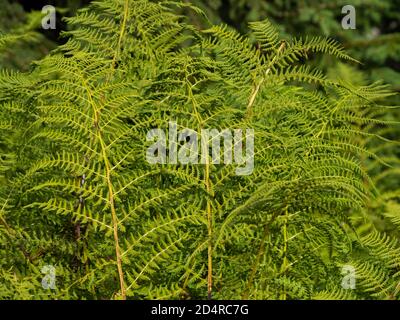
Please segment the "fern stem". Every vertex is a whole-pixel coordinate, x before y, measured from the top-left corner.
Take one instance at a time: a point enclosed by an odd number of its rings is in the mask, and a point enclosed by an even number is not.
[[[276,60],[281,52],[285,46],[285,42],[284,43],[283,41],[278,49],[276,54],[273,59],[269,64],[267,70],[266,70],[264,75],[261,80],[257,83],[253,90],[248,103],[246,110],[246,118],[251,118],[253,114],[253,105],[262,85],[266,79],[271,70],[272,65],[276,62]]]
[[[101,132],[99,130],[99,137],[101,145],[103,158],[105,164],[106,170],[106,177],[109,193],[109,200],[111,209],[113,228],[113,232],[115,247],[118,274],[119,278],[121,298],[124,300],[126,299],[126,288],[124,279],[124,275],[122,265],[122,260],[121,249],[119,244],[118,225],[119,224],[114,202],[115,196],[112,182],[111,177],[111,173],[112,169],[109,161],[107,155],[106,149],[107,149],[101,136]],[[124,14],[116,50],[112,60],[110,77],[115,69],[116,61],[120,53],[122,42],[124,36],[128,18],[129,12],[129,0],[125,0],[124,7]],[[100,115],[96,115],[96,119],[97,117]]]
[[[126,298],[126,290],[122,265],[121,251],[119,241],[118,228],[118,224],[119,224],[114,201],[115,198],[111,176],[111,169],[110,162],[107,156],[106,147],[104,142],[102,136],[100,129],[98,127],[98,136],[100,143],[102,151],[102,155],[105,166],[106,172],[106,180],[109,193],[109,200],[112,218],[113,229],[113,233],[115,245],[116,258],[117,262],[117,267],[119,278],[121,297],[124,301]]]
[[[261,258],[264,254],[265,250],[265,242],[268,236],[269,232],[269,224],[266,224],[264,227],[263,237],[262,237],[260,246],[254,263],[248,280],[247,283],[246,288],[242,296],[243,301],[248,299],[252,283],[253,283]]]
[[[8,233],[8,235],[12,235],[13,234],[13,230],[11,228],[8,224],[4,217],[2,215],[6,206],[8,202],[8,198],[7,199],[4,203],[2,208],[0,210],[0,221],[3,225],[5,228],[6,233]],[[7,196],[9,197],[11,195]]]
[[[255,276],[257,272],[260,261],[265,252],[265,242],[270,232],[269,229],[270,226],[274,221],[278,215],[276,212],[271,218],[271,220],[264,226],[263,235],[261,241],[261,243],[258,250],[257,255],[252,267],[249,278],[247,282],[246,288],[242,296],[242,299],[246,300],[248,299],[252,283],[253,283]]]
[[[286,206],[285,211],[284,221],[283,230],[284,245],[283,246],[283,262],[281,266],[281,273],[285,272],[286,271],[288,266],[287,255],[288,232],[287,228],[288,220],[288,206]],[[282,294],[281,293],[281,298],[282,300],[286,300],[287,298],[287,296],[285,288],[284,287]]]
[[[207,160],[205,166],[205,172],[204,183],[206,187],[207,195],[206,214],[207,212],[207,232],[208,236],[207,255],[207,296],[210,301],[212,298],[213,272],[213,219],[214,219],[210,201],[210,196],[212,196],[212,187],[210,177],[210,167],[209,163],[208,154],[207,155]],[[195,116],[199,124],[198,131],[201,132],[203,128],[203,120],[198,110],[198,104],[193,93],[192,87],[190,82],[186,77],[186,81],[188,92],[188,94],[193,106]]]
[[[112,72],[115,69],[116,61],[119,55],[121,49],[122,41],[124,36],[128,18],[129,14],[129,0],[125,0],[124,9],[124,14],[120,32],[117,47],[112,61],[111,68]]]
[[[123,271],[122,266],[121,251],[119,243],[118,226],[118,218],[116,212],[114,200],[115,198],[111,176],[111,171],[112,173],[110,162],[107,155],[107,148],[104,142],[100,125],[100,113],[98,109],[97,109],[90,90],[86,82],[84,82],[84,86],[86,89],[88,96],[88,100],[92,108],[94,117],[93,122],[93,126],[96,132],[96,136],[100,144],[102,157],[105,166],[106,174],[106,181],[109,194],[109,200],[111,212],[112,220],[113,235],[114,239],[116,256],[117,267],[119,279],[121,297],[124,301],[126,298],[126,290]]]

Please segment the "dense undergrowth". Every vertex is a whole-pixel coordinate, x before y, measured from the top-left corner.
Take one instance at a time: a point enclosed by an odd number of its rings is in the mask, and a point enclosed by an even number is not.
[[[327,76],[307,63],[320,55],[333,57],[348,65],[359,63],[332,40],[319,37],[283,39],[269,20],[250,23],[250,36],[244,36],[224,25],[211,25],[202,30],[188,22],[178,9],[184,7],[195,15],[204,15],[195,7],[181,2],[136,0],[96,1],[68,21],[67,42],[32,64],[30,71],[22,73],[3,69],[0,79],[0,299],[206,299],[371,299],[398,299],[400,252],[398,245],[399,211],[397,123],[386,116],[394,109],[384,100],[394,94],[382,83],[357,84]],[[152,164],[147,161],[148,132],[153,129],[168,130],[171,122],[199,133],[205,129],[254,129],[254,170],[249,175],[238,175],[235,165],[215,164]],[[0,46],[36,40],[37,34],[22,32],[0,36]],[[54,266],[56,279],[54,289],[43,288],[43,266]],[[343,270],[350,266],[356,271],[355,289],[343,289]],[[208,149],[206,158],[213,156]]]

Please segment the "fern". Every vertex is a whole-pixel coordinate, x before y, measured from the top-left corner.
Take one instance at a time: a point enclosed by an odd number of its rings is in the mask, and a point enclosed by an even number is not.
[[[206,30],[198,30],[173,10],[185,4],[169,1],[95,1],[68,21],[72,29],[64,34],[69,41],[38,62],[28,75],[3,72],[0,79],[1,92],[0,187],[2,245],[18,248],[11,258],[5,258],[7,250],[0,250],[3,275],[1,295],[11,299],[16,281],[12,276],[12,271],[27,285],[33,278],[36,285],[17,289],[24,298],[32,291],[35,298],[145,299],[194,298],[308,299],[318,297],[354,297],[336,290],[333,284],[340,284],[340,264],[352,253],[362,278],[360,294],[387,297],[394,293],[394,283],[387,279],[398,265],[396,243],[378,235],[359,239],[351,217],[364,209],[377,190],[362,162],[364,156],[380,160],[360,139],[370,135],[359,123],[377,123],[374,117],[361,117],[359,113],[375,107],[377,101],[391,94],[381,85],[355,86],[342,81],[328,80],[322,71],[314,70],[302,62],[312,53],[330,54],[336,58],[353,61],[337,43],[326,39],[284,40],[268,20],[251,23],[252,37],[243,36],[225,26],[211,26]],[[255,168],[251,175],[238,175],[235,166],[207,162],[203,165],[168,164],[152,165],[146,161],[146,134],[153,128],[167,129],[171,122],[199,133],[204,129],[250,128],[255,130]],[[38,284],[42,264],[55,265],[57,272],[57,290],[46,296]],[[360,257],[359,251],[369,250],[373,257],[386,263],[388,270]]]

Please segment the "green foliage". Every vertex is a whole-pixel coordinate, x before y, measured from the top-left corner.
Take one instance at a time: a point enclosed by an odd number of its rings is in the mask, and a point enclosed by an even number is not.
[[[304,61],[315,55],[329,55],[346,63],[356,63],[335,40],[316,37],[298,39],[283,37],[269,20],[249,24],[251,35],[247,37],[224,25],[209,25],[204,31],[193,25],[179,11],[185,7],[198,17],[204,17],[200,10],[182,2],[137,0],[95,1],[67,20],[70,28],[65,34],[68,41],[39,61],[26,73],[3,71],[0,77],[0,262],[1,268],[0,297],[4,299],[152,299],[206,299],[239,299],[398,298],[399,250],[395,234],[386,235],[364,219],[381,204],[388,210],[383,215],[396,227],[400,224],[395,202],[385,203],[381,191],[373,182],[384,170],[382,164],[388,162],[376,148],[382,140],[390,144],[387,130],[393,122],[382,117],[386,108],[382,100],[392,95],[387,86],[377,83],[366,85],[330,78]],[[192,165],[174,164],[152,165],[146,161],[146,133],[155,128],[167,129],[170,121],[200,133],[202,129],[255,129],[255,165],[253,174],[238,176],[234,166],[218,164]],[[357,273],[357,289],[351,292],[341,288],[341,266],[353,265]],[[56,290],[46,290],[40,284],[44,264],[56,267]]]
[[[53,47],[52,43],[41,34],[37,30],[41,23],[42,16],[41,12],[33,11],[29,13],[25,13],[19,4],[9,4],[8,1],[0,0],[0,6],[2,10],[0,14],[0,55],[1,53],[0,64],[0,68],[12,68],[26,71],[31,61],[42,57],[49,52],[49,48]]]
[[[354,0],[350,2],[343,0],[316,0],[298,1],[276,0],[272,1],[260,0],[192,0],[191,2],[203,8],[209,15],[211,20],[215,22],[225,22],[245,33],[248,28],[248,22],[257,21],[267,18],[277,25],[285,36],[295,35],[300,36],[318,36],[323,35],[339,40],[350,53],[357,59],[364,63],[359,67],[374,81],[382,79],[387,83],[392,84],[398,92],[399,79],[400,25],[400,15],[399,11],[400,1],[396,0]],[[340,24],[345,15],[341,11],[345,5],[353,5],[356,10],[356,29],[344,30]],[[323,59],[323,66],[334,65],[336,61],[331,59]],[[191,17],[192,21],[199,25],[203,24],[202,20]]]

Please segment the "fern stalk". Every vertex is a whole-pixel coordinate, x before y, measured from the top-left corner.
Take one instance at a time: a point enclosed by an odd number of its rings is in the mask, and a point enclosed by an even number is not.
[[[212,298],[213,273],[213,215],[210,201],[211,193],[211,185],[209,173],[209,166],[208,161],[205,168],[205,181],[207,193],[207,206],[208,238],[209,236],[208,243],[208,265],[207,288],[207,292],[208,300]]]
[[[283,41],[279,47],[276,53],[276,54],[269,64],[269,65],[263,77],[262,78],[256,85],[253,89],[253,91],[251,95],[246,109],[247,111],[247,117],[251,119],[253,112],[253,106],[256,98],[260,90],[261,86],[262,86],[271,70],[271,66],[275,63],[279,56],[279,55],[284,48],[285,46],[285,42]]]

